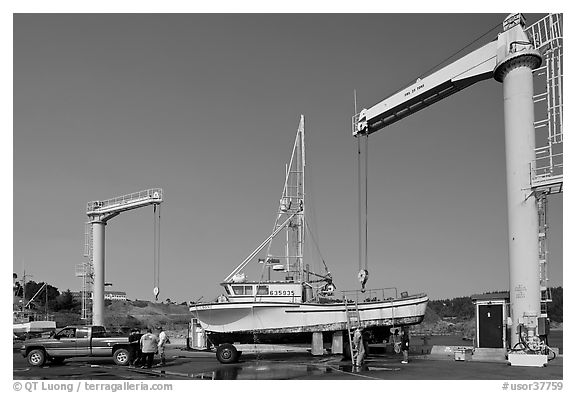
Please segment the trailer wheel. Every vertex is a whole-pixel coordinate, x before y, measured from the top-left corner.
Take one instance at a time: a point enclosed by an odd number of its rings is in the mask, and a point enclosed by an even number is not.
[[[113,355],[113,359],[115,363],[116,364],[120,366],[124,366],[128,365],[130,358],[130,354],[128,350],[124,348],[120,348],[115,351]]]
[[[28,361],[28,363],[32,366],[38,367],[42,367],[45,363],[46,359],[46,355],[43,349],[35,349],[31,351],[30,351],[27,357]]]
[[[218,346],[216,353],[217,360],[221,363],[225,364],[234,363],[239,359],[239,353],[235,347],[231,344],[222,344]]]

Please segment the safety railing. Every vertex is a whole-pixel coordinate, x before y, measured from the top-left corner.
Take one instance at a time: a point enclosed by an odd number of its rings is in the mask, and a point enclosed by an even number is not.
[[[543,62],[541,67],[533,71],[535,93],[533,98],[535,113],[534,125],[536,146],[535,151],[535,161],[530,164],[532,188],[536,189],[544,187],[553,192],[562,192],[563,172],[563,21],[563,14],[549,14],[526,29],[526,33],[543,56]],[[550,185],[555,185],[553,190]]]
[[[548,15],[532,25],[525,30],[527,34],[532,41],[535,47],[543,53],[551,49],[557,48],[562,45],[560,41],[563,36],[563,14],[550,14]]]
[[[360,290],[351,290],[341,291],[344,299],[351,300],[362,303],[363,302],[377,301],[392,300],[398,299],[398,293],[397,288],[393,287],[388,287],[390,288],[367,289],[363,292]],[[403,292],[401,297],[406,297],[408,296],[407,292]]]
[[[161,188],[153,188],[145,190],[101,201],[92,201],[87,203],[87,212],[97,212],[100,210],[106,210],[127,205],[133,205],[139,202],[145,202],[158,201],[159,204],[163,199],[163,193]]]

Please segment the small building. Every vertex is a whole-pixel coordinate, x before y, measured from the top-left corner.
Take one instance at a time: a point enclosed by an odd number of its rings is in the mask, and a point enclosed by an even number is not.
[[[476,342],[478,348],[502,348],[507,349],[510,345],[510,333],[507,325],[507,321],[509,314],[509,292],[498,292],[489,294],[475,295],[471,296],[476,308]]]
[[[105,291],[104,295],[104,299],[106,300],[117,301],[127,301],[126,292],[122,291]],[[72,295],[76,301],[81,301],[82,296],[82,292],[72,292]],[[93,298],[93,294],[94,293],[90,292],[87,298],[90,300],[94,299]]]
[[[105,291],[104,295],[104,299],[106,300],[117,301],[126,301],[126,292],[122,291]]]

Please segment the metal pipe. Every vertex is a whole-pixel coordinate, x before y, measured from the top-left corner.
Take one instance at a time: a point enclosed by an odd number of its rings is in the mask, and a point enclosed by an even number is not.
[[[93,231],[93,263],[94,273],[93,296],[93,308],[92,323],[96,325],[104,326],[104,295],[105,273],[105,227],[106,223],[102,221],[92,221]]]
[[[509,255],[510,273],[510,294],[512,325],[512,332],[516,331],[521,318],[528,315],[540,315],[539,267],[538,258],[538,222],[536,201],[531,191],[530,165],[535,159],[534,147],[535,141],[533,124],[534,112],[532,99],[533,91],[532,71],[530,67],[520,64],[515,68],[508,71],[503,80],[504,100],[508,216]],[[515,345],[518,339],[516,335],[512,333],[512,345]]]

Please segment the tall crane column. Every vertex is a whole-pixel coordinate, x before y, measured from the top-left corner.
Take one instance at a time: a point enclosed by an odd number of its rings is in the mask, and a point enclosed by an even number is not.
[[[105,230],[106,222],[101,220],[92,222],[93,244],[93,265],[94,273],[93,296],[92,300],[93,304],[93,324],[104,326],[104,302],[105,280]]]
[[[524,21],[519,13],[506,18],[504,25],[504,33],[498,37],[497,65],[494,71],[494,78],[503,84],[505,136],[509,251],[510,315],[512,321],[511,330],[511,347],[519,342],[519,325],[525,326],[530,325],[534,332],[537,327],[537,319],[540,314],[540,292],[538,236],[538,215],[536,199],[531,186],[530,164],[535,161],[535,147],[533,90],[533,79],[532,70],[540,66],[541,56],[528,41],[524,30]]]

